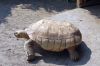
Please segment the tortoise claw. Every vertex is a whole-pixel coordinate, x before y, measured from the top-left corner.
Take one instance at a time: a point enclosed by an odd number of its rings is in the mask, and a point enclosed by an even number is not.
[[[35,56],[33,55],[29,55],[27,61],[30,63],[35,60]]]
[[[76,52],[74,52],[70,54],[70,56],[71,60],[75,61],[79,61],[80,58],[78,53]]]

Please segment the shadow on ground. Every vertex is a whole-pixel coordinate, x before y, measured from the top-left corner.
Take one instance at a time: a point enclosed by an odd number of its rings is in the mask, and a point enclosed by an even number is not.
[[[84,4],[86,5],[82,7],[90,11],[91,13],[99,18],[100,18],[100,13],[99,15],[100,9],[100,0],[86,0],[88,1]]]
[[[59,65],[71,65],[69,66],[78,65],[83,65],[87,63],[90,59],[91,55],[91,51],[86,45],[83,41],[81,45],[79,45],[78,49],[77,49],[81,57],[80,61],[76,62],[70,60],[68,56],[69,56],[67,51],[66,50],[62,52],[58,53],[51,52],[45,51],[41,49],[40,48],[39,52],[42,56],[37,57],[35,61],[33,61],[33,64],[35,64],[39,62],[41,60],[42,60],[46,63],[49,63]]]
[[[0,24],[3,23],[7,22],[6,19],[6,17],[10,15],[11,13],[11,7],[13,6],[8,5],[4,5],[0,4]]]
[[[89,10],[91,13],[99,18],[100,18],[100,5],[96,6],[94,6],[87,8],[89,7],[85,7],[85,9]]]
[[[66,9],[71,9],[75,7],[75,4],[71,3],[70,4],[66,1],[68,0],[9,0],[11,1],[9,1],[7,0],[3,2],[7,4],[9,3],[10,4],[16,5],[23,4],[23,8],[28,8],[33,10],[37,10],[41,8],[43,8],[47,11],[52,12],[52,10],[54,10],[58,12],[60,12]],[[29,4],[29,5],[28,6],[28,4]]]
[[[53,12],[54,11],[59,12],[63,11],[67,9],[71,9],[75,7],[74,5],[76,5],[72,3],[72,5],[70,2],[70,4],[66,1],[68,0],[9,0],[11,1],[7,0],[0,0],[0,23],[5,23],[6,21],[6,17],[10,15],[11,15],[11,9],[16,7],[16,6],[21,4],[20,8],[21,7],[23,9],[31,9],[35,11],[40,10],[38,9],[42,8],[48,12]]]
[[[82,7],[88,7],[98,5],[100,5],[100,0],[87,0],[84,6]]]

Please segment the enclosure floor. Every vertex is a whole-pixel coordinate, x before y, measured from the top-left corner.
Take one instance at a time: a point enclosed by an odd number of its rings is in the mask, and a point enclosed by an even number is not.
[[[24,6],[18,2],[15,3],[11,2],[10,5],[7,1],[6,3],[0,3],[0,66],[68,66],[66,65],[71,66],[77,65],[82,66],[99,66],[100,64],[100,6],[94,6],[85,8],[85,9],[90,11],[94,16],[91,16],[86,13],[88,12],[80,9],[77,9],[69,11],[65,8],[65,5],[63,5],[63,7],[59,8],[59,3],[58,6],[54,6],[55,5],[49,6],[51,5],[50,2],[47,6],[47,4],[44,5],[39,2],[36,2],[32,4],[34,5],[28,4],[30,5],[24,5]],[[67,21],[67,20],[71,22],[76,26],[79,28],[82,33],[83,39],[83,41],[78,50],[81,56],[81,57],[80,61],[76,62],[74,62],[69,59],[67,51],[62,52],[58,53],[49,52],[42,50],[38,49],[40,54],[40,57],[36,58],[38,59],[32,62],[34,63],[29,63],[26,61],[27,57],[26,58],[25,52],[23,47],[24,43],[24,40],[16,40],[16,39],[13,34],[14,32],[15,31],[19,29],[23,29],[32,23],[34,23],[38,20],[49,17],[49,19],[59,20],[63,21]],[[63,9],[64,6],[65,9]],[[61,14],[59,14],[56,13],[60,13]],[[28,7],[23,7],[26,6]],[[40,6],[41,4],[41,8]],[[57,7],[58,9],[56,9]],[[55,9],[52,9],[53,8]],[[97,17],[94,17],[95,16]]]

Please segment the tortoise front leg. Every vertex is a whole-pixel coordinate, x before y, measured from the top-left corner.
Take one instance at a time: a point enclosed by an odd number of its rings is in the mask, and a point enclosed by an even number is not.
[[[74,46],[69,48],[68,49],[69,55],[71,60],[76,61],[78,61],[80,58],[78,52],[76,51],[76,47]]]
[[[28,62],[32,62],[35,58],[35,54],[34,49],[33,50],[34,44],[35,42],[32,40],[30,39],[26,41],[24,45],[24,48],[26,52],[28,59],[27,60]]]

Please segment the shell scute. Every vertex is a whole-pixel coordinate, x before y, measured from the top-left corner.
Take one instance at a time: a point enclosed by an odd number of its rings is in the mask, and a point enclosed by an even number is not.
[[[82,37],[81,38],[81,34],[78,28],[76,28],[73,24],[66,22],[56,22],[58,21],[43,19],[45,20],[41,20],[36,23],[32,24],[31,26],[26,29],[26,31],[28,34],[31,40],[32,38],[33,40],[36,39],[36,42],[43,48],[47,50],[54,51],[60,51],[72,46],[78,45],[81,41]]]

